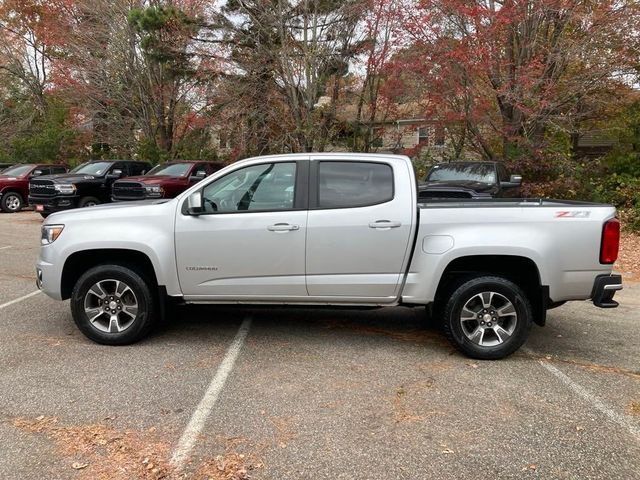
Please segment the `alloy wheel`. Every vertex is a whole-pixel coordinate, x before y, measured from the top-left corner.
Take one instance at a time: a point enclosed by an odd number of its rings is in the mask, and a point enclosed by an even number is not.
[[[131,326],[138,316],[138,302],[135,293],[124,281],[112,279],[106,279],[96,283],[86,292],[84,300],[84,310],[87,318],[93,327],[102,332],[109,333],[118,333],[122,332]]]
[[[9,210],[13,211],[17,211],[20,208],[21,202],[20,198],[17,195],[13,194],[8,194],[5,201],[5,204]]]
[[[514,305],[508,298],[499,293],[491,291],[485,291],[472,296],[463,306],[460,316],[460,322],[464,335],[471,341],[477,345],[487,347],[499,345],[510,339],[515,330],[518,319],[517,313]]]

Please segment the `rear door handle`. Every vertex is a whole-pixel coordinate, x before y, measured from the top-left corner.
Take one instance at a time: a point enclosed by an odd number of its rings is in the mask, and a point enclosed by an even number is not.
[[[286,223],[278,223],[269,226],[266,228],[270,231],[279,232],[294,231],[299,230],[299,226]]]
[[[401,222],[397,222],[388,220],[377,220],[377,221],[369,223],[369,228],[380,229],[388,229],[401,227]]]

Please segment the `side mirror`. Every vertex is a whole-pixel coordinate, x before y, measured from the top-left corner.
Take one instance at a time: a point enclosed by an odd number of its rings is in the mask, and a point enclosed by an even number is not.
[[[205,171],[198,171],[194,176],[193,174],[190,178],[190,181],[194,182],[198,182],[205,178],[207,175]]]
[[[500,185],[505,188],[516,188],[520,186],[522,182],[522,176],[520,175],[511,175],[510,178],[511,179],[507,182],[500,182]]]
[[[40,170],[35,170],[33,171],[31,176],[34,177],[42,175],[42,171]]]
[[[187,199],[187,204],[186,213],[189,215],[193,215],[197,216],[204,212],[202,194],[203,193],[199,190],[192,193]]]
[[[121,178],[123,174],[123,170],[119,169],[115,169],[107,176],[110,178],[117,179]]]

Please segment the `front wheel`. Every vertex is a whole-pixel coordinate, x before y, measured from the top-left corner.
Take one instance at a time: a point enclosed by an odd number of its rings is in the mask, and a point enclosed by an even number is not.
[[[90,269],[79,278],[74,287],[71,299],[72,316],[77,326],[86,337],[98,343],[110,345],[124,345],[134,343],[147,335],[156,321],[156,299],[148,282],[138,273],[132,269],[119,265],[99,265]]]
[[[81,208],[95,206],[100,204],[101,203],[99,199],[94,197],[82,197],[78,203],[78,208]]]
[[[510,355],[523,345],[527,338],[532,325],[532,308],[526,295],[519,286],[505,278],[496,276],[477,276],[458,284],[453,289],[444,308],[444,330],[447,337],[452,344],[469,357],[480,359],[499,359]]]
[[[21,195],[15,192],[8,192],[3,196],[1,201],[0,206],[5,213],[15,213],[20,211],[23,207],[24,203],[23,199]]]

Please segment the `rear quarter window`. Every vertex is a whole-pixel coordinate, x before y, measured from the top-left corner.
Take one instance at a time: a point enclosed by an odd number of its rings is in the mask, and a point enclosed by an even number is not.
[[[362,207],[384,203],[392,200],[394,196],[394,183],[392,166],[384,163],[362,162],[321,161],[319,165],[318,176],[318,208],[341,208]]]

